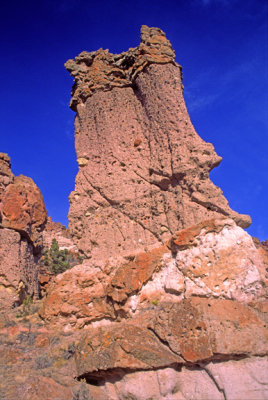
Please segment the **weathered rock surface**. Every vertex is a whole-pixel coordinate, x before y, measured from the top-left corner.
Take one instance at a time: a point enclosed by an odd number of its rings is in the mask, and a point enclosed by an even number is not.
[[[0,311],[5,311],[17,304],[21,303],[27,294],[31,296],[38,295],[38,282],[37,257],[33,252],[33,246],[25,238],[21,238],[20,234],[14,230],[6,229],[0,229]]]
[[[174,61],[175,55],[170,43],[160,29],[143,26],[141,32],[141,45],[117,56],[101,49],[96,52],[84,52],[74,59],[67,62],[66,67],[75,79],[71,107],[77,111],[75,122],[75,144],[79,169],[76,179],[75,191],[70,194],[69,229],[80,250],[94,258],[106,258],[121,253],[144,248],[149,245],[161,244],[172,234],[179,230],[198,223],[205,219],[215,218],[221,215],[230,216],[242,227],[247,227],[250,223],[250,217],[238,214],[230,209],[220,189],[209,180],[209,172],[220,163],[221,159],[215,152],[212,144],[204,142],[196,133],[191,123],[183,98],[181,67]]]
[[[106,50],[82,54],[65,64],[75,79],[71,106],[76,112],[76,146],[79,168],[75,190],[70,197],[70,234],[60,225],[48,220],[43,236],[47,249],[54,237],[61,247],[76,251],[72,244],[73,237],[79,250],[89,257],[82,263],[47,281],[45,298],[27,307],[21,306],[0,317],[0,399],[11,400],[57,399],[66,400],[255,400],[268,398],[268,257],[267,244],[251,238],[242,228],[250,224],[250,217],[232,212],[220,190],[210,182],[209,173],[220,161],[212,146],[198,137],[189,119],[182,95],[181,69],[175,62],[172,47],[161,30],[143,26],[140,46],[119,55],[112,55]],[[10,265],[8,277],[0,273],[3,285],[12,295],[26,282],[31,287],[33,269],[21,269],[39,248],[39,235],[44,227],[38,194],[28,180],[14,178],[10,170],[10,161],[6,155],[0,155],[3,173],[0,177],[0,206],[3,224],[0,230],[0,265]]]
[[[5,185],[5,189],[2,193],[0,200],[0,221],[1,227],[16,230],[22,235],[26,237],[28,241],[32,243],[34,247],[38,249],[42,244],[42,232],[47,219],[47,214],[42,195],[40,191],[31,178],[21,175],[17,177],[8,177],[9,184]],[[6,160],[0,172],[2,179],[6,177]]]
[[[191,298],[176,304],[166,303],[145,311],[134,318],[119,324],[115,323],[105,327],[91,327],[82,331],[70,331],[67,336],[61,329],[56,330],[38,320],[35,314],[22,319],[14,318],[14,314],[0,317],[0,373],[2,378],[0,382],[0,398],[6,400],[30,400],[39,399],[70,400],[78,399],[111,400],[200,400],[216,399],[223,400],[239,400],[266,399],[268,388],[268,357],[264,355],[267,351],[267,314],[232,300]]]
[[[52,221],[52,217],[48,217],[47,221],[42,234],[43,238],[43,245],[44,249],[46,249],[50,248],[53,239],[56,239],[58,243],[60,250],[62,250],[66,249],[70,252],[74,254],[78,252],[77,246],[74,244],[69,232],[67,228],[61,224],[62,223]]]
[[[176,233],[167,244],[148,251],[129,256],[130,260],[120,261],[111,259],[97,265],[87,261],[58,276],[50,287],[41,309],[41,315],[45,319],[68,329],[72,327],[79,327],[102,320],[120,320],[161,302],[171,301],[176,303],[192,296],[197,296],[211,298],[221,298],[249,303],[258,300],[266,301],[268,291],[268,282],[266,258],[255,246],[251,237],[231,219],[221,218],[204,221],[199,224]]]
[[[42,231],[46,221],[47,213],[42,196],[39,190],[32,180],[32,179],[21,175],[16,177],[12,174],[10,160],[6,154],[0,152],[0,310],[2,311],[20,303],[27,294],[31,296],[38,295],[39,290],[38,285],[38,273],[37,268],[42,246]]]
[[[13,182],[14,176],[11,170],[11,166],[10,157],[5,153],[0,153],[0,199],[2,199],[3,193],[4,193],[6,188],[9,184]]]
[[[105,292],[105,282],[107,275],[85,264],[76,266],[62,274],[58,275],[50,286],[47,293],[40,310],[40,314],[44,319],[53,323],[55,322],[64,329],[68,331],[71,327],[81,328],[90,322],[105,319],[115,319],[115,314],[113,306],[107,300],[107,296]]]
[[[101,381],[107,370],[111,371],[116,368],[123,368],[131,370],[147,370],[172,366],[177,363],[181,364],[220,359],[231,359],[237,357],[253,355],[264,356],[268,351],[268,332],[265,318],[249,307],[240,303],[228,300],[198,298],[194,297],[178,303],[163,303],[152,310],[145,311],[128,322],[92,329],[83,334],[77,346],[76,362],[78,375],[81,377],[94,378]],[[256,336],[252,341],[252,329],[254,330]]]

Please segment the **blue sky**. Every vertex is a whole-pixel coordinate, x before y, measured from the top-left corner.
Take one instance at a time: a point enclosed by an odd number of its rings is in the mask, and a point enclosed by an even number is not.
[[[74,187],[75,176],[77,171],[73,132],[74,113],[68,108],[72,80],[63,65],[67,59],[73,58],[83,50],[92,51],[102,47],[114,53],[119,53],[139,44],[140,25],[158,26],[165,31],[176,52],[176,59],[183,67],[186,103],[193,123],[199,135],[205,140],[213,143],[217,151],[223,158],[222,164],[211,173],[211,179],[222,189],[232,208],[239,212],[252,215],[253,223],[248,232],[262,240],[268,239],[268,108],[267,93],[268,13],[266,0],[178,0],[174,1],[116,0],[93,2],[85,0],[8,0],[1,5],[0,27],[1,69],[1,101],[0,118],[1,122],[0,151],[8,153],[11,157],[13,173],[32,177],[41,190],[49,213],[53,219],[67,225],[68,195]]]

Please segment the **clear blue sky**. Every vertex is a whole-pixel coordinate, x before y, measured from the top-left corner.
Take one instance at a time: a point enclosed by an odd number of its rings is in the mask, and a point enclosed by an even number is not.
[[[74,180],[77,171],[73,131],[74,113],[68,108],[72,80],[63,65],[66,60],[74,57],[84,50],[91,51],[103,47],[114,53],[119,53],[139,44],[140,25],[158,26],[165,31],[176,52],[176,59],[183,67],[186,103],[193,123],[199,135],[205,140],[213,143],[217,151],[223,158],[222,164],[211,173],[212,180],[221,187],[232,208],[242,213],[250,214],[254,222],[248,232],[262,240],[268,239],[268,177],[267,62],[267,0],[178,0],[174,1],[118,0],[90,1],[78,0],[10,0],[2,3],[0,21],[1,67],[1,101],[0,118],[1,122],[0,151],[6,152],[11,156],[13,173],[32,177],[41,190],[49,213],[53,219],[67,225],[68,195],[74,187]]]

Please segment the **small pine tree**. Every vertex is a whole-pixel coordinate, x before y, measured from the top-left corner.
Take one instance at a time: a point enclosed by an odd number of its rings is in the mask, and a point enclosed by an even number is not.
[[[53,238],[50,249],[44,251],[43,254],[43,264],[47,267],[49,271],[56,275],[65,271],[73,266],[72,263],[72,255],[70,255],[67,249],[61,250],[59,248],[58,241],[54,238]]]

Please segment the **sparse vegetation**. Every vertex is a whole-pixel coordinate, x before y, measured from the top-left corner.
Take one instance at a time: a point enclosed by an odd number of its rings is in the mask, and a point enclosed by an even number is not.
[[[44,251],[43,254],[42,261],[41,261],[43,265],[47,267],[50,272],[56,275],[65,271],[71,268],[76,264],[77,264],[77,260],[75,258],[67,249],[61,250],[60,249],[57,240],[53,238],[50,249]]]
[[[152,300],[152,304],[156,306],[158,305],[158,300],[156,299],[154,300]]]
[[[17,313],[16,317],[21,318],[19,317],[24,317],[34,313],[35,311],[36,313],[36,309],[37,308],[33,307],[33,300],[31,296],[27,294],[22,303],[22,309]]]
[[[36,369],[44,369],[49,367],[54,363],[54,359],[49,357],[47,354],[45,354],[40,356],[35,359],[35,365]]]

